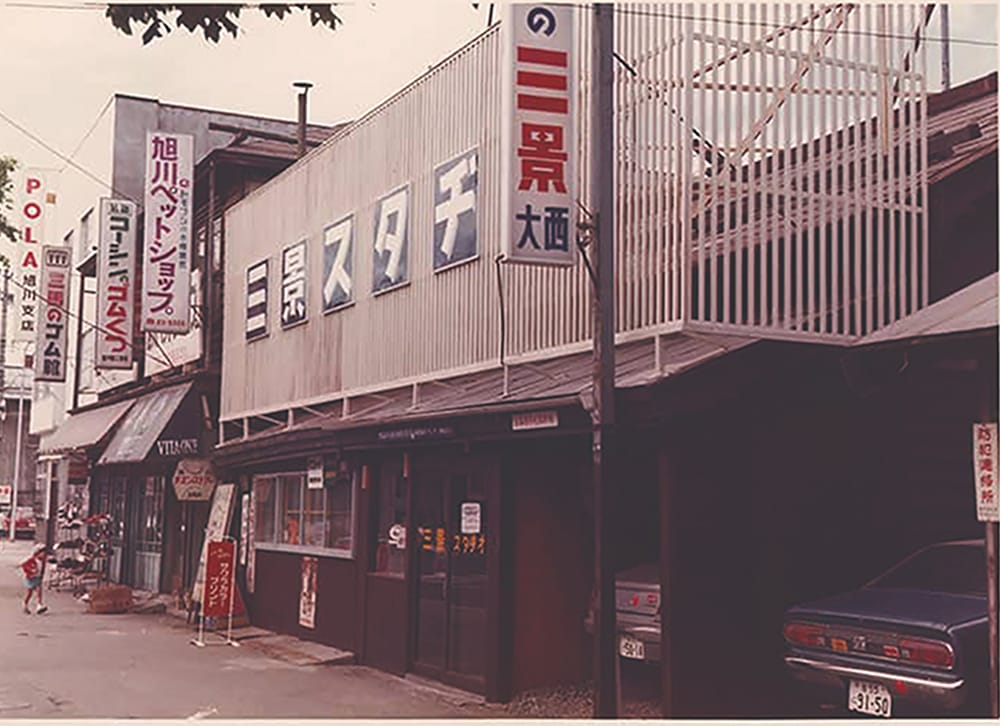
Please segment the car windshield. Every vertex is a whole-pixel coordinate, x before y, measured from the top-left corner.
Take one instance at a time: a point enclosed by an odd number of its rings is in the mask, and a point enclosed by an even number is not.
[[[986,575],[985,552],[982,544],[950,544],[930,547],[918,553],[876,579],[868,586],[876,588],[909,589],[960,594],[986,594]]]

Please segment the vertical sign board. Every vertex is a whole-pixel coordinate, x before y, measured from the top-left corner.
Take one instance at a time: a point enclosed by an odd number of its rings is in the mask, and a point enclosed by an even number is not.
[[[436,272],[478,256],[477,224],[478,151],[474,149],[437,166],[434,171],[434,217],[433,240],[433,267]]]
[[[205,581],[205,570],[208,546],[211,541],[222,539],[228,531],[232,512],[232,505],[235,488],[235,483],[223,483],[216,486],[212,500],[208,522],[205,531],[201,556],[191,599],[201,603],[202,591]]]
[[[193,192],[193,136],[186,135],[146,132],[146,169],[144,207],[145,223],[141,330],[151,332],[186,333],[190,326],[190,289]]]
[[[249,530],[250,503],[251,495],[248,493],[244,493],[241,498],[241,516],[240,539],[240,565],[245,567],[247,563]]]
[[[323,241],[323,283],[322,292],[324,313],[333,311],[352,302],[353,281],[353,245],[354,217],[352,213],[324,230]]]
[[[249,503],[247,545],[248,551],[246,565],[246,581],[248,592],[253,593],[255,590],[255,537],[256,499],[255,495],[251,492]]]
[[[555,5],[510,3],[501,30],[503,37],[502,85],[501,202],[501,233],[509,261],[530,264],[568,266],[576,263],[577,147],[576,131],[577,106],[578,50],[576,46],[576,9],[570,5]]]
[[[42,261],[42,246],[47,241],[46,225],[51,228],[55,223],[54,205],[57,197],[52,191],[46,170],[27,168],[18,176],[16,201],[18,213],[14,216],[21,232],[11,263],[13,283],[10,290],[14,301],[11,340],[23,345],[22,354],[30,354],[36,342],[36,331],[39,318],[39,306],[37,301]],[[13,358],[14,365],[28,364],[22,359]]]
[[[975,479],[977,518],[982,522],[1000,522],[1000,501],[997,482],[998,470],[998,435],[996,423],[975,423],[973,429],[973,459],[975,470]]]
[[[99,205],[99,217],[97,303],[98,322],[95,365],[99,369],[131,369],[133,361],[133,346],[136,251],[136,206],[131,201],[102,198]]]
[[[35,365],[35,381],[63,382],[66,378],[67,346],[68,342],[68,317],[66,309],[69,293],[71,258],[71,251],[68,247],[44,245],[42,249],[41,299],[43,303],[41,316],[37,326]]]
[[[318,565],[317,557],[302,557],[301,566],[301,584],[300,595],[299,624],[304,627],[314,629],[315,625],[316,603],[316,589]]]
[[[268,331],[268,261],[266,259],[248,268],[247,273],[246,308],[246,319],[245,336],[247,340],[252,340],[266,335]]]
[[[232,603],[232,597],[234,588],[235,560],[235,543],[231,540],[209,542],[207,549],[207,561],[205,571],[205,598],[203,604],[203,614],[207,617],[223,617],[229,614]]]
[[[305,321],[307,316],[306,291],[306,242],[302,241],[284,249],[282,257],[281,304],[281,324],[284,329],[296,325]]]
[[[375,213],[375,231],[373,251],[373,281],[372,292],[376,294],[408,283],[408,218],[409,186],[405,185],[389,193],[377,201]]]

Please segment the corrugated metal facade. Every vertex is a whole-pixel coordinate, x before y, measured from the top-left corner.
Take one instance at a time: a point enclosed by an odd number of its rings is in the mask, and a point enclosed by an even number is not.
[[[923,20],[923,6],[776,6],[647,4],[616,7],[617,89],[617,331],[627,341],[694,329],[737,335],[847,341],[926,305],[926,95],[914,38]],[[226,421],[500,365],[500,279],[506,305],[505,363],[518,363],[583,350],[590,345],[590,282],[582,265],[570,270],[499,265],[501,40],[497,25],[228,212],[221,418]],[[473,148],[478,149],[478,258],[434,273],[432,251],[434,167]],[[372,295],[374,214],[380,196],[409,184],[408,284]],[[353,305],[323,314],[321,291],[323,229],[354,214]],[[282,248],[308,240],[307,321],[286,331],[278,323]],[[589,12],[580,11],[579,197],[589,200],[588,176],[590,67]],[[247,267],[269,259],[269,335],[245,341]]]

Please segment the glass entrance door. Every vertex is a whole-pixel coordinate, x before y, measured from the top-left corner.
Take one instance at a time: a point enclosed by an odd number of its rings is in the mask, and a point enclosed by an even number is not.
[[[485,680],[486,648],[487,560],[486,497],[468,474],[439,471],[420,476],[415,483],[413,521],[417,538],[416,574],[417,579],[415,657],[415,667],[443,680],[451,680],[465,687],[482,690]]]

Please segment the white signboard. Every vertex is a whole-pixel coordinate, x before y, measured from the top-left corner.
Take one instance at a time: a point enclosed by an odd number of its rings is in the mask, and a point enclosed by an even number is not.
[[[304,240],[284,249],[282,257],[281,302],[281,326],[285,328],[304,322],[307,314],[306,281],[306,244]]]
[[[186,333],[190,326],[190,275],[193,252],[191,242],[192,238],[194,149],[192,136],[157,132],[146,132],[146,169],[144,207],[145,223],[141,329],[145,331],[175,333]]]
[[[9,357],[7,363],[19,366],[25,363],[24,356],[33,352],[36,341],[36,332],[40,315],[37,297],[39,290],[42,260],[42,245],[52,241],[48,238],[55,224],[55,209],[56,195],[52,190],[48,171],[35,168],[26,168],[16,179],[16,209],[13,218],[21,231],[20,239],[9,256],[13,281],[9,291],[14,301],[11,324],[8,334],[13,344],[18,344],[17,356]]]
[[[311,629],[315,628],[317,575],[318,571],[318,560],[314,557],[303,557],[301,561],[301,576],[299,622],[301,626]]]
[[[178,463],[173,478],[173,485],[176,497],[180,501],[206,501],[210,499],[216,484],[216,480],[209,461],[200,459],[181,459]]]
[[[408,280],[408,249],[409,185],[395,190],[377,201],[375,215],[375,231],[373,251],[373,293],[379,293],[405,284]]]
[[[188,332],[179,334],[169,333],[148,333],[146,348],[146,374],[148,375],[179,366],[184,363],[195,361],[201,357],[203,332],[200,316],[194,315]],[[202,302],[201,270],[197,269],[191,271],[190,304],[192,310],[198,309]]]
[[[324,477],[323,461],[322,457],[310,457],[307,461],[307,489],[323,489]]]
[[[37,328],[35,366],[35,381],[48,381],[63,382],[66,378],[67,351],[69,318],[66,308],[69,296],[71,267],[71,251],[69,247],[44,245],[42,249],[41,299],[43,303]]]
[[[251,495],[248,493],[243,493],[241,500],[241,507],[240,550],[239,559],[240,565],[245,567],[247,563],[250,527],[249,524]]]
[[[352,302],[353,280],[353,240],[354,216],[349,215],[324,230],[323,241],[323,283],[322,292],[324,312],[330,312]]]
[[[264,260],[248,268],[247,273],[246,308],[246,319],[245,336],[248,341],[266,335],[268,331],[268,261]]]
[[[0,486],[0,505],[10,505],[12,501],[13,491],[12,485],[6,484]]]
[[[557,5],[509,3],[501,32],[503,37],[501,231],[509,262],[564,266],[576,263],[576,136],[578,53],[575,42],[577,15],[573,5]]]
[[[461,534],[479,534],[481,531],[481,503],[477,502],[462,502],[460,505],[461,523],[460,521]]]
[[[133,362],[134,305],[136,276],[136,206],[130,201],[101,198],[99,208],[99,225],[97,287],[97,303],[98,323],[95,367],[103,369],[131,369]]]
[[[1000,522],[1000,501],[997,484],[998,470],[998,440],[997,423],[975,423],[973,429],[973,457],[975,477],[977,519],[982,522]]]

